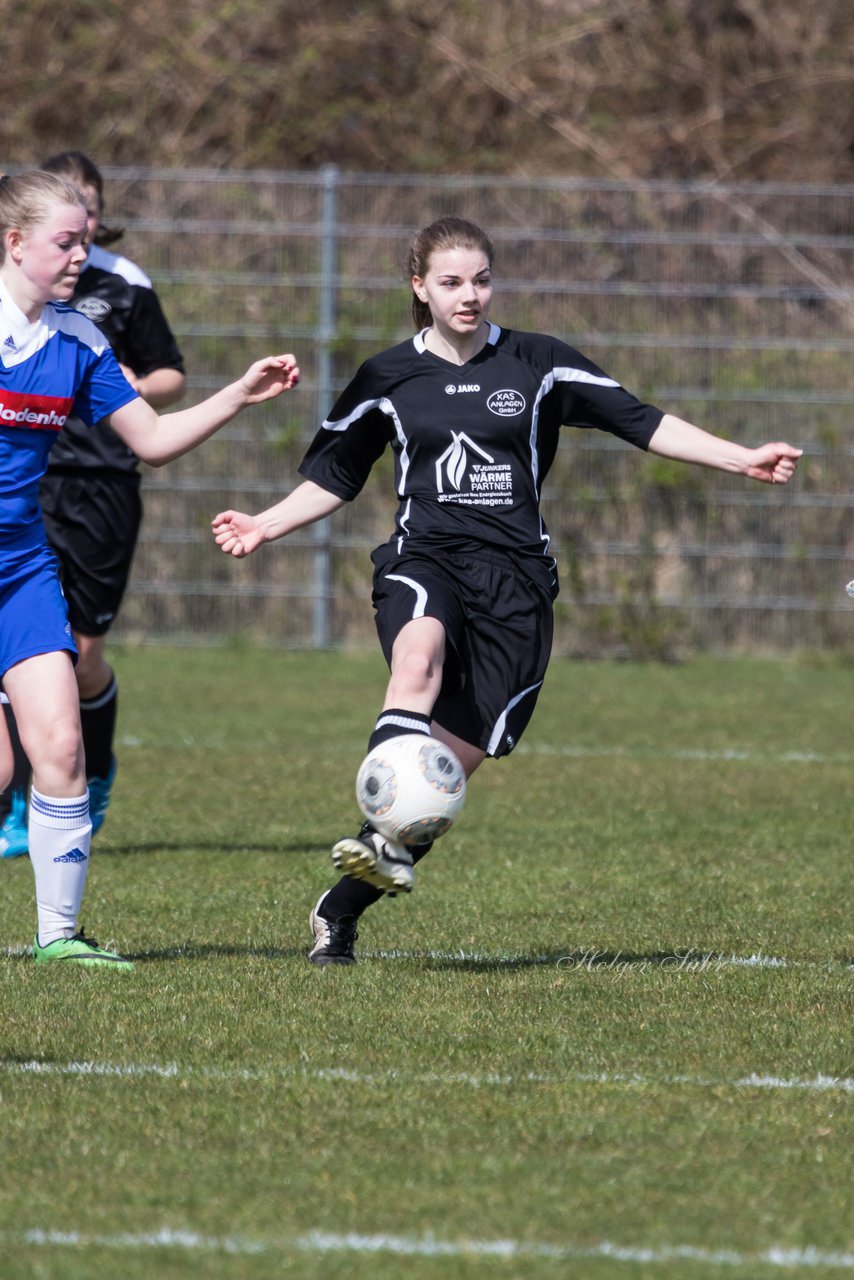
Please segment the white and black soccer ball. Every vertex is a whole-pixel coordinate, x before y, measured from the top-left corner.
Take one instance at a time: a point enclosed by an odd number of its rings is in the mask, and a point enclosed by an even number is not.
[[[406,734],[388,740],[369,753],[360,766],[356,781],[356,798],[362,813],[379,833],[401,844],[423,843],[443,835],[459,817],[465,801],[466,781],[463,767],[453,751],[437,739],[420,734]]]

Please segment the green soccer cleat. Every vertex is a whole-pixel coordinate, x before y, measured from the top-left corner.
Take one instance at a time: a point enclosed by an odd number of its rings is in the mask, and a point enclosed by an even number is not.
[[[69,938],[56,940],[42,947],[36,935],[32,951],[36,963],[70,962],[75,965],[88,966],[101,966],[124,970],[133,970],[132,962],[118,954],[100,947],[94,939],[85,937],[82,929]]]
[[[0,829],[0,857],[8,860],[28,854],[28,802],[24,791],[16,790],[11,793],[11,809]]]

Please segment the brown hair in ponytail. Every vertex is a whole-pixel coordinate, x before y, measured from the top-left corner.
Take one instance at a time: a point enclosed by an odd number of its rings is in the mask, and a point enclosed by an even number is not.
[[[446,216],[435,221],[418,232],[411,241],[407,261],[407,278],[417,277],[422,278],[428,273],[431,256],[436,252],[457,249],[483,251],[491,267],[493,260],[493,246],[488,236],[479,226],[465,219],[453,216]],[[420,299],[413,291],[412,304],[412,315],[417,331],[432,324],[432,317],[428,304]]]

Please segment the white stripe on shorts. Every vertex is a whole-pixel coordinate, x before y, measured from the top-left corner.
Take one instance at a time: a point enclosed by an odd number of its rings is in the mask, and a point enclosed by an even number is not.
[[[543,681],[540,681],[517,694],[504,709],[495,725],[486,750],[488,756],[493,755],[501,739],[504,735],[507,717],[511,710],[528,695],[542,686]]]
[[[416,600],[412,615],[412,619],[423,617],[425,612],[428,594],[425,588],[413,580],[403,575],[399,575],[385,574],[386,579],[390,581],[399,581],[410,587],[415,592]]]

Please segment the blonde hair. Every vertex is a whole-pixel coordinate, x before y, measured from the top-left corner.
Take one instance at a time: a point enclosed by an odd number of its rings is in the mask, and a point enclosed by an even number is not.
[[[5,235],[10,230],[27,231],[44,221],[50,207],[59,204],[82,207],[85,212],[85,203],[74,184],[63,178],[36,169],[12,176],[5,175],[0,178],[0,264],[5,260]]]
[[[479,226],[465,219],[453,216],[444,216],[418,232],[411,241],[407,261],[407,276],[410,281],[414,276],[423,279],[429,268],[432,253],[456,249],[483,251],[491,268],[494,254],[492,242]],[[412,314],[417,331],[432,324],[432,316],[428,304],[420,299],[413,291]]]

